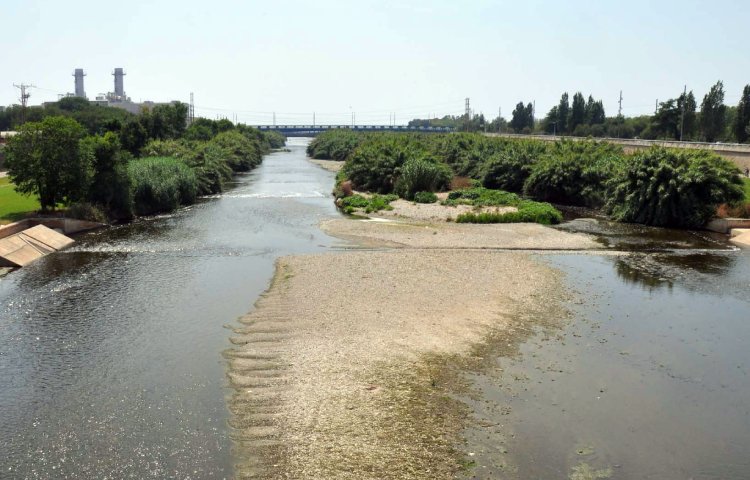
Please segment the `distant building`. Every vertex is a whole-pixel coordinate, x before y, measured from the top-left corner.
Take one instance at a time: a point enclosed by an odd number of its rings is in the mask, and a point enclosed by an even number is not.
[[[84,78],[86,75],[82,68],[76,68],[73,75],[75,79],[74,86],[75,84],[75,91],[74,95],[77,97],[86,98],[84,87]]]

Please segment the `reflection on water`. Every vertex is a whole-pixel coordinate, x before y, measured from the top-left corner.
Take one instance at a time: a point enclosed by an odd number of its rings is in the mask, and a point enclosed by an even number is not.
[[[561,230],[592,235],[605,246],[617,250],[646,252],[644,251],[660,251],[690,249],[735,249],[727,243],[726,236],[714,232],[672,229],[651,227],[643,225],[619,223],[599,218],[577,218],[555,227]]]
[[[623,257],[561,256],[544,258],[566,273],[568,283],[580,294],[582,304],[572,304],[573,320],[560,330],[539,333],[521,346],[519,357],[498,359],[501,375],[479,375],[474,378],[486,401],[473,402],[480,424],[468,432],[470,451],[476,452],[475,478],[576,478],[745,479],[750,468],[750,311],[750,254],[739,251],[708,253],[635,254]]]
[[[253,173],[237,177],[236,186],[225,195],[209,199],[173,215],[162,216],[83,235],[73,248],[47,257],[0,280],[0,478],[167,478],[221,478],[231,476],[231,447],[227,431],[222,350],[228,346],[226,325],[247,311],[271,279],[274,259],[281,254],[315,251],[332,243],[316,226],[321,217],[337,214],[330,200],[320,193],[329,191],[333,175],[305,161],[304,144],[291,145],[291,152],[272,153]]]

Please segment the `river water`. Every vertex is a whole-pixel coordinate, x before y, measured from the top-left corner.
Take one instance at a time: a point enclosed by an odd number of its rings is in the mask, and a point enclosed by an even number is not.
[[[272,278],[274,259],[283,254],[320,251],[337,243],[316,227],[322,217],[337,215],[329,194],[334,176],[305,160],[305,140],[290,140],[289,151],[270,154],[256,171],[236,177],[233,189],[177,213],[79,236],[75,247],[47,257],[0,280],[0,478],[229,478],[232,474],[232,456],[227,424],[225,367],[221,352],[229,346],[227,325],[248,311]]]
[[[316,228],[320,218],[338,215],[329,196],[334,176],[305,160],[305,140],[290,139],[290,152],[271,153],[257,170],[237,178],[232,190],[174,214],[79,236],[75,247],[47,257],[0,280],[0,478],[230,478],[233,461],[226,403],[228,392],[222,351],[229,346],[227,325],[248,311],[272,278],[274,260],[281,255],[335,249],[341,244]],[[750,253],[729,248],[724,238],[699,232],[679,232],[611,224],[595,219],[578,219],[561,228],[595,235],[607,248],[635,252],[626,256],[564,254],[537,257],[564,272],[567,285],[579,295],[560,327],[535,333],[516,346],[518,354],[496,359],[497,372],[472,375],[480,396],[469,401],[479,423],[466,432],[472,465],[468,476],[479,478],[601,478],[748,479],[750,464]]]
[[[702,232],[677,232],[619,225],[588,219],[562,228],[597,234],[604,245],[639,251],[625,256],[557,255],[539,257],[543,261],[564,272],[566,283],[578,296],[568,307],[570,318],[561,319],[562,327],[540,330],[517,346],[517,354],[497,359],[494,371],[472,376],[482,400],[470,400],[478,423],[467,432],[472,461],[471,478],[547,479],[562,478],[581,480],[600,478],[633,479],[750,479],[750,256],[750,252],[728,248],[725,239]]]

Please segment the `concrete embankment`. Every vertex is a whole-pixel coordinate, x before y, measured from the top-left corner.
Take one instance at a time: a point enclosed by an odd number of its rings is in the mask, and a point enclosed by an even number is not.
[[[49,254],[70,246],[75,241],[65,235],[101,227],[102,224],[73,219],[61,218],[41,218],[37,219],[28,219],[0,227],[0,267],[12,268],[25,266]]]

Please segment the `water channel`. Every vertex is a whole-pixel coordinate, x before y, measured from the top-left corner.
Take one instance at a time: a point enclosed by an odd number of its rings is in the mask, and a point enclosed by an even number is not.
[[[290,140],[289,152],[272,153],[256,171],[238,177],[232,190],[174,214],[79,236],[75,247],[47,257],[0,280],[0,478],[231,478],[233,465],[227,423],[225,366],[222,357],[230,332],[224,327],[246,312],[270,282],[276,257],[286,254],[319,251],[337,243],[317,228],[320,218],[337,214],[329,195],[334,175],[306,161],[303,141]]]
[[[229,332],[225,327],[247,311],[272,278],[274,260],[280,255],[336,249],[341,244],[316,228],[320,218],[338,215],[328,195],[334,176],[305,160],[305,140],[290,140],[289,152],[272,153],[256,171],[238,177],[231,191],[179,212],[80,236],[77,245],[0,279],[0,478],[231,478],[233,461],[227,422],[225,366],[221,353],[228,345]],[[742,479],[750,467],[750,253],[729,248],[724,238],[697,232],[677,232],[609,224],[600,220],[577,219],[561,228],[593,234],[608,248],[638,252],[625,256],[565,254],[536,257],[564,272],[567,285],[579,295],[560,327],[531,334],[512,356],[497,358],[496,372],[472,375],[480,396],[469,401],[479,423],[466,431],[472,466],[467,475],[476,478],[649,478]]]

